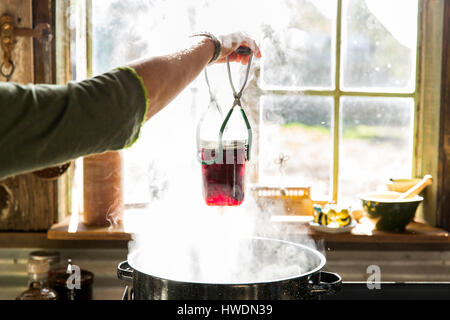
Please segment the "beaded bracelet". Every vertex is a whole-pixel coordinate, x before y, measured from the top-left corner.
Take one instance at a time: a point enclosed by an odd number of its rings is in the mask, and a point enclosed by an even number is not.
[[[218,59],[221,52],[221,44],[219,40],[212,34],[208,32],[198,32],[200,33],[195,33],[190,36],[192,37],[199,36],[203,36],[209,38],[213,41],[215,50],[212,58],[209,62],[208,65],[210,65],[212,64]]]

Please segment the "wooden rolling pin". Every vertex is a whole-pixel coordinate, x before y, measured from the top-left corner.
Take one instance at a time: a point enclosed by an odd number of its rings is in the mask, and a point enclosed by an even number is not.
[[[414,196],[419,194],[425,187],[432,184],[432,176],[430,175],[425,175],[424,178],[415,185],[405,192],[401,194],[398,198],[399,199],[406,199],[414,197]]]

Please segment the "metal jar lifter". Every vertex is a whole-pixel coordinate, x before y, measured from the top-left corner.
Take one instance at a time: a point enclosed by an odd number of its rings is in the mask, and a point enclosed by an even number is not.
[[[252,51],[247,47],[240,47],[235,51],[240,54],[245,54],[250,56],[244,81],[239,91],[236,91],[232,79],[229,60],[227,56],[227,68],[229,81],[234,95],[234,102],[224,119],[222,111],[211,89],[207,72],[205,68],[205,79],[209,89],[211,101],[207,110],[200,120],[197,129],[197,157],[202,166],[203,190],[203,194],[206,204],[210,206],[236,206],[241,204],[244,200],[245,188],[245,163],[250,160],[252,141],[252,129],[242,105],[241,100],[242,94],[248,79],[252,60]],[[227,131],[229,123],[235,109],[238,107],[245,126],[246,137],[224,139],[224,133]],[[202,136],[207,128],[211,132],[208,137]]]

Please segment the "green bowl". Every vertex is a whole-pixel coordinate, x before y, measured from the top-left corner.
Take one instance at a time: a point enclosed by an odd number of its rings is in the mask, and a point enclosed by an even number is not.
[[[370,192],[358,195],[362,202],[363,209],[369,218],[375,221],[377,230],[385,231],[400,232],[406,231],[405,230],[406,225],[413,221],[418,205],[423,201],[423,197],[415,196],[413,198],[400,200],[396,198],[401,194],[396,192],[385,192],[381,193],[377,192]]]

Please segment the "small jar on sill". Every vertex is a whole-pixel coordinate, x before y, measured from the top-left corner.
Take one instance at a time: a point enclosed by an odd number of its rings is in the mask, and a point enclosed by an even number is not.
[[[83,161],[83,182],[84,204],[83,221],[85,225],[92,226],[110,226],[122,223],[123,205],[123,196],[122,157],[120,152],[106,152],[106,153],[85,157]]]
[[[60,253],[56,251],[38,250],[40,251],[34,251],[29,254],[29,260],[32,261],[44,261],[48,262],[49,265],[48,282],[49,287],[54,288],[55,280],[55,275],[56,271],[60,266]]]
[[[50,265],[48,261],[42,260],[29,260],[27,265],[27,269],[29,277],[29,288],[18,296],[15,300],[58,300],[58,295],[56,291],[51,288],[48,283],[49,272],[50,270]]]

